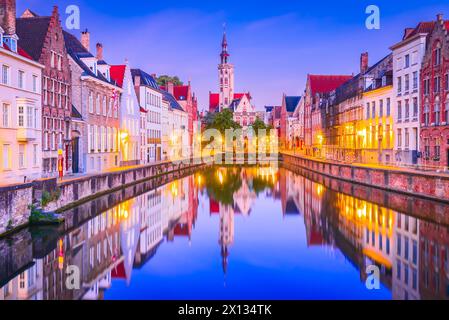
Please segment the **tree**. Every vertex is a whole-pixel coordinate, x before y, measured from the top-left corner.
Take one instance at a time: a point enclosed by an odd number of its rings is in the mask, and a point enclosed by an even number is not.
[[[209,113],[206,117],[206,129],[217,129],[224,136],[227,129],[239,129],[242,127],[238,123],[233,120],[233,112],[229,109],[224,109],[223,111],[215,113]]]
[[[257,134],[258,130],[262,130],[264,129],[268,131],[268,130],[272,129],[272,127],[268,125],[266,125],[264,121],[260,120],[258,116],[255,121],[252,125],[253,130],[254,130]]]
[[[176,76],[160,75],[156,80],[159,86],[166,86],[168,82],[172,82],[175,86],[183,85],[183,82],[178,78],[180,77]]]

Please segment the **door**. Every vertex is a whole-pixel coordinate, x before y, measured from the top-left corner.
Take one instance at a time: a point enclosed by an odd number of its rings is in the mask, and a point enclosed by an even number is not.
[[[72,169],[73,173],[79,173],[79,137],[77,137],[72,140]]]
[[[447,149],[447,165],[449,168],[449,149]]]

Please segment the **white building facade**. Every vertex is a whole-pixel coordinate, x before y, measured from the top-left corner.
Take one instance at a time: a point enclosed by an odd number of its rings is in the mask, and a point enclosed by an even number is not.
[[[0,184],[11,184],[30,181],[40,178],[42,170],[41,152],[42,148],[41,101],[41,86],[42,70],[44,66],[32,60],[30,56],[17,46],[17,36],[13,34],[7,34],[0,26],[0,145],[0,153],[1,157],[0,168]]]
[[[419,118],[421,101],[420,88],[420,71],[426,45],[426,23],[421,23],[414,29],[407,29],[402,41],[392,46],[394,78],[393,81],[393,92],[395,111],[394,119],[396,134],[397,135],[394,148],[395,152],[395,160],[397,164],[413,165],[418,163],[418,159],[420,128],[420,123]]]
[[[139,69],[131,69],[135,90],[139,102],[141,119],[140,138],[141,138],[140,155],[141,164],[148,164],[160,161],[162,160],[162,105],[163,93],[159,88],[154,77]]]

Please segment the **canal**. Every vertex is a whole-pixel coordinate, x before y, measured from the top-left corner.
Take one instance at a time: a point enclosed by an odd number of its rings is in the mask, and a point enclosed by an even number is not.
[[[0,241],[0,299],[286,299],[449,299],[449,229],[446,221],[449,207],[443,204],[332,180],[303,170],[271,167],[210,167],[173,181],[143,183],[88,202],[66,212],[66,223],[58,227],[43,227],[26,229]],[[365,271],[372,265],[379,271],[379,288],[368,290],[366,283],[370,274]]]

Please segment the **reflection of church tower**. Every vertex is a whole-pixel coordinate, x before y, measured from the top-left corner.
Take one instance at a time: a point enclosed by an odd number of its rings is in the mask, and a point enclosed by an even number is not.
[[[229,255],[229,246],[233,245],[234,239],[234,211],[232,207],[233,206],[223,205],[220,204],[220,234],[219,243],[221,246],[221,251],[223,272],[226,274],[228,261],[227,259]]]
[[[221,59],[220,65],[218,66],[219,74],[220,91],[219,96],[219,106],[220,110],[227,107],[232,103],[234,96],[234,66],[228,62],[230,55],[228,52],[228,47],[226,35],[225,31],[223,35],[222,46],[222,51],[220,55]]]

